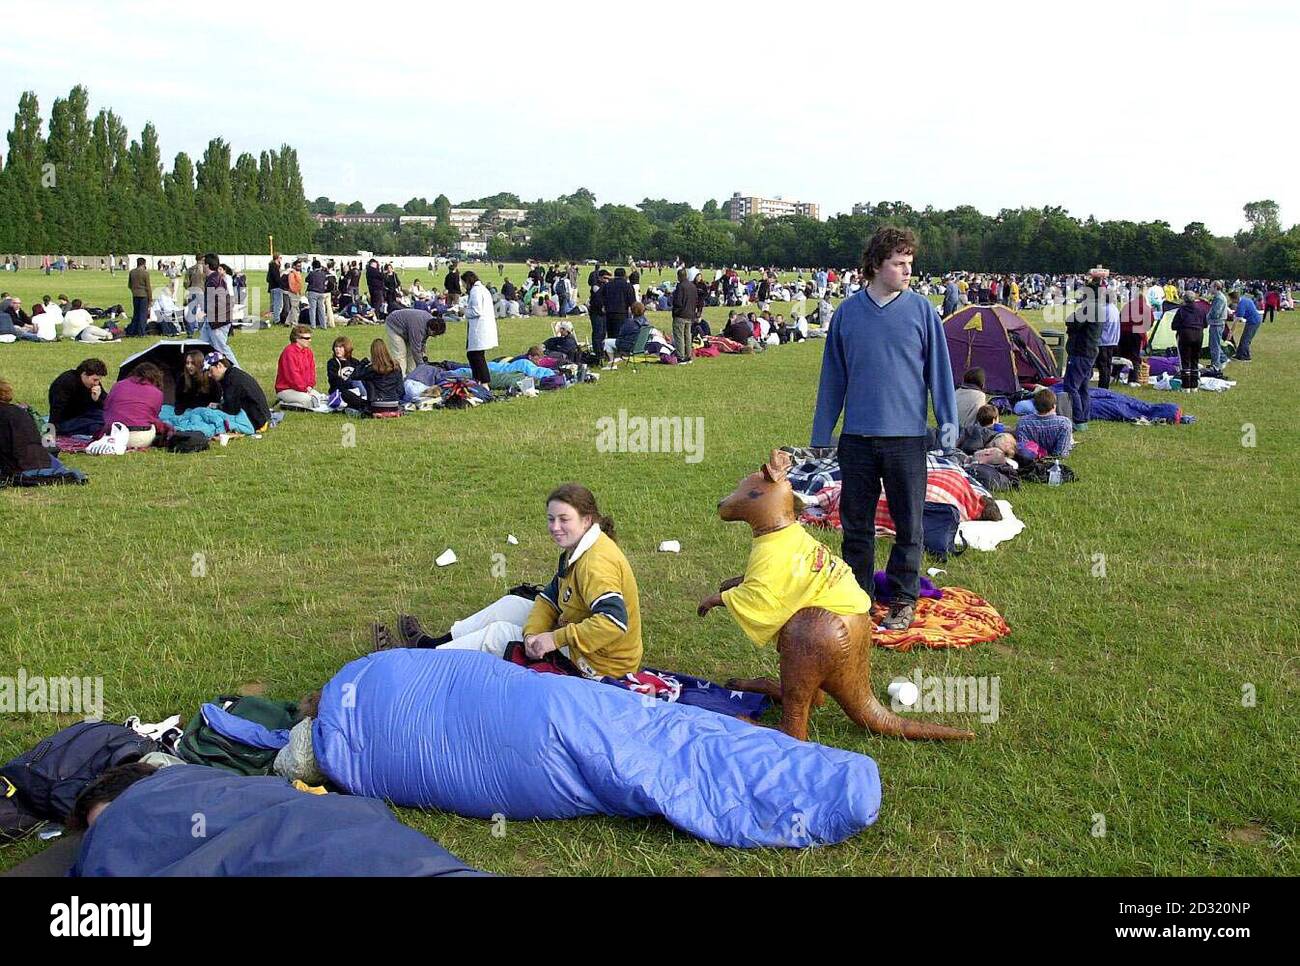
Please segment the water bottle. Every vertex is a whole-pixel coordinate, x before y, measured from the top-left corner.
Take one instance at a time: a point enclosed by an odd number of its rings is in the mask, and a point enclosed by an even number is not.
[[[1062,472],[1059,460],[1055,460],[1048,474],[1048,486],[1059,486],[1062,482]]]
[[[43,428],[41,440],[42,447],[48,451],[52,452],[57,451],[57,438],[56,429],[53,424],[46,422]]]
[[[577,372],[577,383],[581,384],[585,383],[588,372],[587,364],[583,363],[579,365]]]

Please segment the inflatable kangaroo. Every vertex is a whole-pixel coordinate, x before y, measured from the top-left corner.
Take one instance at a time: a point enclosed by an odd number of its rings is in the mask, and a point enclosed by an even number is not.
[[[756,644],[776,640],[780,662],[780,678],[731,679],[727,688],[764,693],[783,706],[780,729],[796,739],[807,740],[810,708],[824,701],[823,691],[830,694],[855,723],[877,734],[916,739],[973,739],[975,733],[900,717],[880,704],[870,686],[871,620],[868,599],[845,562],[808,535],[797,521],[794,493],[786,477],[792,463],[788,454],[776,449],[761,470],[744,478],[733,492],[717,505],[723,521],[744,521],[751,526],[755,540],[746,575],[725,580],[717,593],[703,599],[697,611],[702,618],[713,608],[724,605]],[[799,530],[764,542],[760,551],[760,539],[793,528]],[[820,602],[844,612],[804,605],[804,601]]]

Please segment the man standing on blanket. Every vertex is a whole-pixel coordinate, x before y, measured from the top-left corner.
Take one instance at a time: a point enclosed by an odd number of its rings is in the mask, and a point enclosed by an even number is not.
[[[919,590],[923,545],[923,513],[927,480],[927,395],[932,399],[940,436],[946,449],[956,444],[958,426],[953,374],[940,315],[928,299],[909,289],[916,238],[911,230],[884,226],[870,240],[863,257],[863,277],[867,284],[834,311],[825,347],[810,445],[828,447],[842,410],[845,417],[837,451],[842,479],[840,507],[843,532],[843,555],[864,591],[874,590],[875,515],[882,484],[897,532],[886,570],[892,600],[884,626],[891,631],[905,629],[913,622]]]

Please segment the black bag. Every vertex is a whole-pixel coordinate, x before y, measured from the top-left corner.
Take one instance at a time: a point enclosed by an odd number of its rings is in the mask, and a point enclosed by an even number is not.
[[[167,439],[166,444],[167,449],[174,453],[191,453],[204,451],[209,449],[210,443],[208,438],[204,433],[196,431],[176,431]]]
[[[45,823],[43,819],[26,807],[17,794],[17,788],[6,778],[0,776],[0,843],[16,841]]]
[[[1047,484],[1052,466],[1058,461],[1053,458],[1046,458],[1035,461],[1027,466],[1022,466],[1019,473],[1021,481]],[[1064,463],[1060,463],[1061,477],[1062,484],[1076,481],[1077,477],[1073,470]]]
[[[964,552],[966,547],[959,535],[960,516],[958,510],[950,504],[927,501],[924,505],[923,520],[923,541],[926,552],[941,561],[946,560],[949,555],[957,556]]]
[[[62,730],[41,742],[30,751],[14,759],[0,769],[0,775],[12,782],[25,805],[38,816],[62,821],[69,815],[77,797],[88,784],[109,768],[136,761],[157,748],[154,740],[121,725],[101,721],[78,723]]]

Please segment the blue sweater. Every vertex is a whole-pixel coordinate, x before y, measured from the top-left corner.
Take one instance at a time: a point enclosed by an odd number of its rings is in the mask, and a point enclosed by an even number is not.
[[[883,307],[878,306],[864,289],[844,301],[834,313],[826,340],[811,441],[811,446],[829,446],[841,411],[845,414],[842,432],[853,435],[893,437],[917,437],[927,435],[927,393],[932,397],[938,426],[951,425],[954,441],[958,426],[953,375],[941,319],[931,302],[913,291],[904,291]]]

